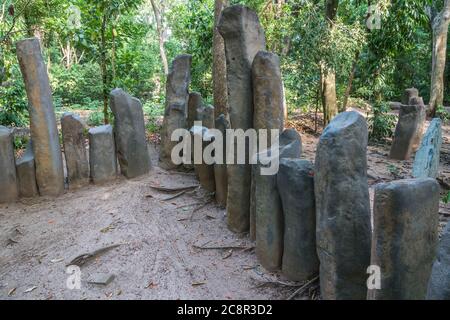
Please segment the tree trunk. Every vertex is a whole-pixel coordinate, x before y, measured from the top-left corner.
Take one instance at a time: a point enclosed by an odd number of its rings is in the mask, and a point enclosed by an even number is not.
[[[445,0],[444,6],[441,12],[437,14],[432,23],[433,29],[433,43],[432,64],[431,87],[429,107],[429,112],[430,116],[434,117],[438,107],[443,105],[444,93],[444,76],[446,60],[447,38],[450,19],[450,0]]]
[[[157,26],[158,35],[159,41],[159,45],[160,55],[162,62],[164,70],[165,75],[168,75],[169,71],[168,62],[164,46],[164,29],[161,17],[161,13],[154,0],[150,0],[154,13]]]
[[[335,71],[327,66],[326,62],[321,62],[321,89],[322,103],[324,115],[324,126],[328,125],[332,118],[338,113],[336,91],[336,78]],[[336,18],[339,0],[325,0],[325,6],[326,10],[325,15],[327,21],[330,29],[333,29],[333,24]]]
[[[107,56],[106,39],[107,14],[104,13],[102,21],[101,32],[100,56],[100,63],[102,76],[103,92],[103,103],[104,123],[107,124],[109,123],[108,104],[108,98],[109,94],[107,69],[107,65],[106,56]]]
[[[356,69],[358,62],[360,54],[361,53],[357,52],[353,63],[351,72],[349,78],[346,90],[342,107],[340,111],[340,112],[344,112],[347,109],[348,101],[352,88],[353,81],[355,76]]]
[[[228,0],[215,0],[215,18],[214,23],[213,46],[213,94],[216,119],[221,113],[228,117],[228,98],[226,72],[226,64],[224,40],[217,30],[217,26],[223,10],[228,4]]]

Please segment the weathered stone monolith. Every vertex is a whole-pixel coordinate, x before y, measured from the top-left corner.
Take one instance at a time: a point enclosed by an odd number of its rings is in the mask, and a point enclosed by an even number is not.
[[[202,122],[202,126],[206,127],[207,129],[211,129],[215,127],[214,111],[214,107],[210,105],[205,105],[197,109],[197,120]]]
[[[25,84],[29,104],[29,108],[31,135],[34,145],[34,151],[36,166],[36,177],[40,194],[44,196],[57,196],[64,192],[64,173],[62,156],[55,114],[52,99],[52,95],[46,66],[43,59],[39,42],[37,38],[23,40],[18,42],[16,51]]]
[[[412,151],[415,152],[420,146],[423,135],[424,128],[426,120],[426,107],[424,103],[423,98],[419,97],[411,97],[409,103],[409,105],[413,105],[418,106],[418,110],[417,127],[412,143]]]
[[[279,145],[279,159],[288,158],[300,158],[302,151],[302,143],[300,134],[294,129],[290,128],[283,131],[279,138],[278,147]],[[276,177],[260,177],[260,164],[253,165],[250,207],[250,237],[254,242],[256,239],[256,185],[261,179],[261,183],[267,183],[272,184],[271,179],[276,179]],[[268,199],[263,198],[266,196],[261,195],[261,207],[264,207],[264,201],[270,202],[273,195],[269,195]],[[273,226],[278,234],[280,224]],[[278,237],[278,244],[282,241],[281,237]],[[275,215],[275,219],[280,220]],[[262,239],[265,235],[261,235]],[[275,148],[277,146],[271,146]]]
[[[371,231],[369,194],[367,176],[367,152],[368,130],[365,118],[356,112],[352,111],[342,113],[335,117],[325,129],[318,143],[315,166],[315,189],[317,222],[316,231],[317,247],[320,264],[320,284],[322,298],[327,300],[342,299],[365,299],[367,292],[367,276],[366,271],[370,263]]]
[[[376,300],[425,300],[433,262],[435,257],[438,240],[439,206],[439,185],[435,179],[407,179],[378,185],[375,190],[374,211],[374,228],[371,265],[379,266],[381,273],[381,289],[373,289],[368,291],[368,298]]]
[[[89,184],[89,163],[87,155],[85,131],[86,131],[86,126],[78,115],[71,113],[65,113],[61,119],[61,124],[65,157],[67,169],[68,183],[70,189],[79,188]]]
[[[27,145],[26,150],[23,156],[16,160],[16,170],[18,183],[19,193],[20,197],[29,198],[35,197],[39,195],[39,192],[36,180],[35,160],[34,156],[33,147],[32,141],[30,140]]]
[[[98,127],[89,130],[89,149],[90,175],[94,184],[100,184],[111,180],[117,178],[117,160],[114,137],[113,128],[110,124]]]
[[[404,92],[401,103],[404,105],[409,105],[410,103],[410,99],[414,97],[419,97],[419,93],[418,89],[414,88],[409,88],[404,91]]]
[[[313,165],[310,161],[297,159],[282,159],[280,162],[280,167],[277,179],[277,186],[281,197],[284,219],[284,243],[282,265],[282,273],[289,279],[293,281],[305,281],[311,279],[319,274],[319,261],[317,256],[316,243],[316,217],[314,187],[314,169]]]
[[[197,112],[197,110],[201,110],[203,106],[203,99],[200,93],[196,92],[193,92],[189,94],[188,108],[187,121],[187,128],[190,130],[194,125],[194,121],[198,121],[199,120]]]
[[[228,103],[231,128],[246,130],[253,127],[253,106],[252,73],[251,69],[254,57],[260,51],[265,49],[265,36],[256,13],[248,8],[241,5],[234,5],[224,9],[217,28],[225,41],[225,47],[227,66]],[[235,232],[243,232],[248,231],[250,223],[250,200],[251,178],[251,164],[231,164],[227,167],[228,177],[228,192],[227,211],[228,227]]]
[[[416,178],[437,178],[439,170],[440,154],[441,147],[442,143],[442,130],[441,125],[442,121],[438,118],[432,119],[432,121],[426,133],[423,138],[421,146],[416,154],[414,163],[413,168],[413,177]]]
[[[450,300],[450,223],[448,223],[443,233],[438,249],[437,256],[434,262],[430,279],[428,286],[427,297],[428,300]]]
[[[114,89],[110,94],[110,107],[114,115],[114,131],[116,146],[121,172],[126,178],[134,178],[145,174],[149,172],[151,166],[146,134],[144,117],[142,105],[139,99],[132,97],[121,89]]]
[[[191,69],[192,56],[188,55],[179,55],[173,61],[167,78],[166,89],[166,102],[163,125],[161,133],[161,148],[160,155],[161,165],[166,168],[173,168],[178,167],[171,161],[171,155],[173,147],[177,145],[179,141],[171,141],[171,136],[174,131],[178,129],[185,129],[187,125],[187,111],[189,96],[189,91],[188,91],[191,78]]]
[[[219,130],[224,138],[223,145],[223,155],[222,164],[214,164],[214,174],[215,178],[216,190],[215,197],[218,204],[223,207],[226,207],[227,202],[228,186],[227,176],[226,153],[226,130],[230,128],[229,122],[224,114],[222,114],[215,120],[215,126],[217,130]]]
[[[15,160],[13,142],[13,138],[11,130],[3,126],[0,126],[0,203],[4,203],[13,202],[17,200],[18,196],[18,188],[16,172]]]
[[[195,163],[194,166],[196,174],[202,187],[209,192],[215,192],[215,189],[214,164],[207,164],[203,156],[203,151],[200,158],[202,159],[201,163]],[[210,142],[210,141],[205,137],[209,135],[208,128],[201,126],[195,126],[191,128],[191,133],[193,137],[193,140],[202,141],[202,151],[206,148]]]
[[[253,166],[253,178],[254,194],[251,200],[251,237],[254,232],[256,240],[256,254],[261,265],[266,269],[270,271],[280,270],[282,263],[284,232],[284,224],[282,204],[277,184],[277,175],[280,159],[289,158],[299,158],[301,154],[301,140],[300,136],[296,131],[291,129],[282,134],[278,143],[272,144],[271,148],[262,152],[257,155],[259,163]],[[262,169],[266,169],[271,167],[276,169],[273,174],[267,175],[263,174]],[[260,162],[265,158],[272,160],[268,164]],[[278,156],[273,152],[278,148]],[[276,167],[272,164],[277,161]]]
[[[284,127],[284,93],[281,75],[279,57],[275,54],[261,50],[255,57],[252,67],[252,73],[254,105],[254,127],[256,130],[263,129],[279,129],[281,134]]]
[[[408,160],[410,157],[414,149],[414,144],[417,140],[417,136],[420,125],[421,114],[423,109],[421,105],[415,104],[417,105],[402,105],[400,109],[399,118],[396,128],[390,153],[390,158],[398,160]]]

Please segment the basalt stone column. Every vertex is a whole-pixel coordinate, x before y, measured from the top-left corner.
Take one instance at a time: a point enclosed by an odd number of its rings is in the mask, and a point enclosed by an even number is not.
[[[36,176],[40,194],[44,196],[57,196],[64,192],[64,174],[61,150],[52,99],[52,95],[46,66],[43,59],[39,42],[37,38],[23,40],[17,43],[17,55],[24,80],[29,104],[29,108],[31,135],[34,145],[34,151],[36,166]]]
[[[189,94],[188,108],[187,123],[187,128],[190,130],[194,125],[194,121],[195,121],[199,120],[197,112],[197,110],[201,110],[203,107],[203,99],[200,93],[196,92],[193,92]]]
[[[215,185],[214,168],[214,164],[206,164],[202,156],[202,164],[195,164],[194,166],[196,174],[199,178],[200,184],[204,189],[210,192],[215,192]],[[190,130],[194,140],[202,141],[202,151],[206,148],[210,142],[209,141],[205,141],[207,136],[209,135],[208,128],[201,126],[195,126]],[[203,151],[202,154],[203,157]]]
[[[114,115],[114,130],[117,154],[122,174],[128,178],[134,178],[146,174],[150,169],[151,163],[147,143],[146,134],[142,104],[138,99],[131,96],[121,89],[114,89],[110,94],[110,107]]]
[[[335,117],[325,129],[318,143],[315,166],[315,191],[317,220],[316,233],[317,249],[320,262],[320,282],[322,298],[327,300],[342,299],[365,299],[367,294],[367,276],[366,271],[370,263],[371,234],[370,207],[367,177],[367,160],[366,155],[367,149],[368,131],[365,119],[356,112],[344,112]]]
[[[290,128],[283,131],[279,138],[278,146],[279,148],[279,159],[288,158],[300,158],[302,151],[302,143],[300,134],[294,129]],[[257,201],[256,196],[256,187],[257,183],[267,183],[270,185],[276,177],[260,177],[260,166],[258,164],[253,166],[252,175],[252,179],[250,211],[250,237],[254,242],[257,238],[256,223],[257,225],[256,211],[257,213],[256,204]],[[276,233],[280,236],[277,237],[277,243],[282,243],[282,238],[281,229],[282,223],[275,223],[275,225],[270,225],[268,228],[274,227],[274,231],[270,231],[267,233]],[[277,202],[279,198],[270,193],[270,190],[267,200],[265,195],[258,195],[261,204],[259,205],[264,209],[264,201],[270,202],[274,197]],[[274,220],[280,222],[280,216],[275,215]],[[261,234],[260,238],[264,240],[265,236],[261,230]],[[262,216],[266,214],[271,214],[265,210]],[[266,241],[260,239],[260,243]],[[276,145],[271,147],[273,148],[277,147]]]
[[[94,184],[100,184],[111,180],[117,178],[117,161],[113,129],[111,125],[105,125],[99,127],[93,128],[89,130],[89,146],[90,174]]]
[[[67,169],[69,188],[78,188],[89,184],[89,163],[87,155],[85,131],[86,127],[78,115],[71,113],[65,113],[61,119],[61,124],[63,139],[64,151]]]
[[[409,102],[409,105],[414,105],[418,106],[418,110],[419,112],[417,120],[417,129],[415,134],[413,138],[413,143],[412,147],[413,151],[417,151],[417,150],[420,146],[423,135],[424,127],[426,120],[426,108],[422,97],[412,97]]]
[[[419,97],[419,93],[418,89],[414,88],[409,88],[405,90],[402,99],[402,104],[405,105],[409,105],[410,103],[410,99],[414,97]]]
[[[269,175],[263,175],[261,169],[270,167],[272,165],[259,163],[253,167],[254,197],[252,197],[252,208],[254,206],[254,212],[255,218],[251,220],[251,233],[254,232],[256,240],[256,254],[261,265],[266,269],[270,271],[280,270],[282,264],[284,231],[283,209],[277,183],[277,174]],[[271,148],[257,155],[260,160],[261,155],[271,158],[271,162],[286,158],[299,158],[301,154],[301,140],[300,136],[296,131],[288,130],[280,139],[279,144],[273,144]],[[279,152],[278,157],[272,152],[276,147]]]
[[[16,161],[16,170],[18,182],[19,192],[20,197],[29,198],[35,197],[39,195],[36,179],[35,161],[32,142],[30,140],[26,148],[24,155]]]
[[[284,216],[284,246],[282,264],[282,273],[289,279],[293,281],[305,281],[311,279],[319,274],[319,262],[316,247],[316,217],[314,187],[314,168],[312,163],[306,160],[292,159],[282,159],[280,163],[280,170],[277,177],[277,184],[281,199]]]
[[[225,115],[221,114],[215,121],[215,125],[216,129],[220,131],[224,139],[223,144],[223,155],[222,164],[214,164],[214,171],[216,190],[215,196],[217,203],[221,206],[226,207],[227,202],[228,188],[227,174],[226,155],[226,130],[230,128],[229,122],[227,120]]]
[[[421,147],[416,154],[414,163],[413,168],[413,177],[418,178],[437,178],[439,169],[440,156],[440,152],[442,144],[442,127],[441,129],[442,121],[438,118],[432,119],[432,121],[422,141]]]
[[[16,172],[14,152],[12,132],[7,128],[3,126],[0,126],[0,203],[4,203],[13,202],[17,200],[18,196],[18,189]]]
[[[279,57],[275,54],[264,51],[259,51],[253,62],[252,71],[254,106],[254,127],[256,130],[263,129],[279,129],[281,134],[284,127],[284,91],[281,77]]]
[[[414,144],[417,140],[417,136],[420,125],[420,120],[422,116],[423,107],[419,105],[402,105],[400,110],[399,117],[394,136],[393,143],[391,147],[390,154],[390,159],[403,160],[407,160],[409,159],[414,148]]]
[[[427,295],[427,299],[432,300],[450,300],[450,223],[448,223],[443,233],[441,241],[438,250],[437,257],[433,265],[432,270],[431,276],[428,287]]]
[[[206,164],[203,159],[203,164],[194,164],[195,171],[200,180],[200,184],[209,192],[215,192],[215,187],[214,164]],[[202,122],[202,126],[206,129],[201,131],[202,133],[201,137],[208,134],[208,129],[213,129],[215,125],[214,122],[214,108],[209,105],[197,109],[197,119]],[[203,150],[211,143],[207,141],[203,141]],[[200,133],[197,130],[196,133]]]
[[[252,66],[253,97],[254,105],[254,128],[259,132],[260,129],[266,129],[268,138],[267,145],[270,149],[271,143],[271,129],[279,129],[280,135],[284,127],[284,91],[282,82],[278,56],[274,54],[264,51],[259,51],[255,57]],[[256,240],[255,217],[255,203],[256,173],[252,172],[251,198],[250,209],[250,236],[252,240]],[[253,171],[257,171],[257,166],[253,166]]]
[[[433,262],[435,257],[438,240],[439,206],[439,185],[436,180],[427,178],[402,180],[378,185],[375,190],[374,211],[374,229],[371,265],[379,266],[381,270],[381,290],[369,290],[367,298],[378,300],[418,300],[425,299]]]
[[[253,106],[252,73],[251,69],[254,57],[260,51],[265,49],[265,36],[256,13],[246,7],[239,5],[233,5],[223,10],[218,26],[218,30],[224,39],[227,67],[228,102],[230,123],[232,129],[241,129],[246,130],[253,127]],[[235,232],[243,232],[248,231],[250,222],[251,164],[240,165],[234,164],[227,166],[228,178],[228,192],[227,211],[228,227]]]
[[[161,135],[161,145],[160,158],[162,166],[168,168],[173,168],[178,167],[171,161],[171,155],[173,147],[177,145],[179,141],[171,141],[171,135],[176,130],[186,128],[187,124],[187,111],[189,96],[189,92],[188,91],[191,78],[191,69],[192,56],[188,55],[181,55],[176,57],[172,63],[167,79],[166,88],[166,104],[163,125]]]

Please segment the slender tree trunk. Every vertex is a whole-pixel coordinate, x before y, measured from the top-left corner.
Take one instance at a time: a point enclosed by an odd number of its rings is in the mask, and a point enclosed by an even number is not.
[[[345,94],[343,103],[342,108],[340,111],[343,112],[347,109],[348,101],[352,88],[353,81],[355,76],[356,69],[359,59],[360,54],[361,53],[357,52],[353,63],[351,72],[349,78]]]
[[[450,0],[445,0],[444,6],[441,12],[437,14],[432,23],[433,31],[433,43],[432,64],[431,87],[429,107],[429,114],[434,117],[438,106],[442,106],[444,97],[444,76],[446,61],[447,40],[448,30],[450,19]]]
[[[159,41],[159,46],[160,54],[164,70],[165,75],[168,75],[169,72],[168,61],[165,50],[164,45],[164,29],[161,16],[161,13],[158,7],[155,2],[155,0],[150,0],[154,13],[157,26],[158,35]]]
[[[213,46],[213,93],[215,112],[215,116],[218,117],[221,113],[228,117],[228,95],[227,90],[226,67],[225,49],[224,40],[217,30],[217,26],[223,10],[228,4],[228,0],[215,0],[215,19],[214,23]]]
[[[108,96],[109,94],[107,68],[107,61],[106,33],[107,19],[107,15],[105,12],[102,19],[101,33],[100,56],[100,63],[102,76],[103,90],[103,103],[104,123],[107,124],[109,123],[108,104]]]
[[[336,89],[336,78],[335,71],[326,64],[326,62],[321,62],[321,89],[322,103],[324,115],[324,125],[326,126],[331,120],[338,112],[337,104]],[[327,21],[330,29],[333,29],[333,24],[336,18],[339,0],[325,0],[325,6],[326,10],[325,15]]]

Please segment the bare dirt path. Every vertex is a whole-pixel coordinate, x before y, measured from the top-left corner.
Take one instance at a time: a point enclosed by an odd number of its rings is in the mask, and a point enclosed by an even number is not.
[[[135,180],[121,179],[103,186],[93,186],[77,191],[70,191],[56,199],[41,198],[22,201],[11,205],[0,205],[0,299],[286,299],[297,289],[268,281],[285,281],[280,276],[266,273],[258,264],[252,244],[246,235],[236,235],[227,230],[224,211],[211,203],[194,213],[195,206],[185,207],[190,204],[200,205],[207,197],[201,190],[166,201],[170,195],[154,190],[149,186],[187,186],[198,183],[192,175],[170,173],[155,166],[149,175]],[[389,145],[368,147],[370,193],[376,183],[410,177],[412,161],[402,162],[388,160]],[[77,256],[113,244],[122,244],[85,264],[81,269],[82,290],[69,290],[66,286],[66,264]],[[444,127],[444,144],[441,157],[441,179],[447,181],[450,176],[450,162],[449,127]],[[304,157],[313,161],[318,135],[302,133]],[[115,274],[115,278],[107,287],[88,283],[99,274]],[[442,226],[449,220],[449,206],[441,203],[441,222]],[[317,298],[317,286],[297,299]],[[223,246],[242,247],[247,249],[199,249],[198,247],[219,247]]]

